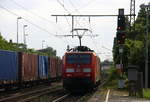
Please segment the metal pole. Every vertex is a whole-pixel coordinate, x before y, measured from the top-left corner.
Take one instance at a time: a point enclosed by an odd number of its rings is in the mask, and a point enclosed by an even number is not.
[[[45,41],[46,40],[42,40],[42,49],[44,48],[44,44],[43,44]]]
[[[24,38],[23,36],[24,40],[24,44],[26,45],[26,36],[25,31],[25,27],[27,27],[27,25],[24,25],[23,28],[23,34]]]
[[[18,34],[18,23],[20,18],[21,20],[21,17],[18,17],[17,20],[17,45],[19,42],[18,37],[19,39]]]
[[[18,17],[17,19],[17,45],[18,43]]]
[[[79,36],[79,41],[81,47],[81,38],[83,37]]]
[[[148,88],[148,36],[149,30],[148,32],[149,27],[148,29],[149,23],[148,25],[149,21],[148,19],[149,15],[148,7],[146,7],[147,11],[146,24],[147,27],[146,32],[146,55],[145,68],[145,88]]]
[[[72,32],[73,30],[74,28],[74,16],[72,16]],[[72,33],[72,39],[74,34],[74,33],[73,31]]]
[[[23,35],[24,45],[25,43],[25,26],[23,26]]]
[[[42,42],[42,50],[43,48],[43,40]]]

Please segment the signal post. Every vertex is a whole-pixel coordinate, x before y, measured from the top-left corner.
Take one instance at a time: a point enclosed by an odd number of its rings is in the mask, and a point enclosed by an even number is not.
[[[124,88],[124,82],[123,78],[124,68],[123,57],[124,47],[126,35],[125,29],[126,25],[125,20],[124,9],[119,9],[118,17],[117,22],[117,31],[116,36],[117,44],[119,47],[120,62],[116,67],[117,67],[117,72],[120,72],[118,73],[120,76],[120,78],[118,82],[118,87],[120,88]]]

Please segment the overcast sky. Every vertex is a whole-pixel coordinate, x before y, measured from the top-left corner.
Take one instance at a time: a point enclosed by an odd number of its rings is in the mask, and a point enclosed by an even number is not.
[[[0,0],[0,33],[1,31],[3,37],[7,40],[12,39],[14,43],[15,41],[16,43],[17,33],[16,35],[17,30],[16,25],[17,27],[17,17],[21,17],[24,19],[19,19],[19,42],[23,44],[23,25],[28,25],[25,30],[26,34],[28,34],[27,38],[26,36],[28,48],[41,49],[42,47],[42,43],[43,39],[46,42],[43,42],[44,48],[48,46],[52,47],[57,50],[57,55],[61,57],[65,52],[68,44],[71,48],[72,47],[79,45],[79,41],[76,37],[72,38],[60,37],[56,37],[53,35],[63,35],[70,34],[71,28],[71,18],[67,17],[58,17],[57,24],[55,17],[50,16],[53,14],[117,14],[118,12],[118,8],[124,8],[125,10],[125,14],[129,14],[130,6],[130,0]],[[91,18],[89,23],[89,18],[81,18],[77,17],[79,18],[75,18],[75,28],[87,28],[91,30],[92,30],[92,34],[88,32],[86,34],[90,35],[94,34],[98,34],[99,36],[98,37],[94,37],[88,36],[83,37],[82,42],[83,45],[88,46],[92,49],[94,49],[96,53],[98,53],[102,60],[108,59],[112,60],[112,52],[113,40],[116,34],[117,21],[117,17],[97,17]],[[148,0],[136,0],[136,14],[137,14],[139,10],[139,6],[143,3],[147,4]],[[82,32],[78,33],[82,34]]]

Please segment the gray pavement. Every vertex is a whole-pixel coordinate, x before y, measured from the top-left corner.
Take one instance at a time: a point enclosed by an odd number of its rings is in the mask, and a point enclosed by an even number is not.
[[[128,92],[115,90],[109,90],[109,93],[108,90],[99,90],[86,102],[150,102],[150,100],[145,99],[141,98],[133,97],[128,96]]]

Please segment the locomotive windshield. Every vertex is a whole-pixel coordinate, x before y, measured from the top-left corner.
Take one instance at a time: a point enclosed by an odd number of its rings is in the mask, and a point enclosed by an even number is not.
[[[85,64],[90,64],[91,60],[91,55],[89,54],[68,54],[66,58],[68,64],[76,64],[80,63]]]

